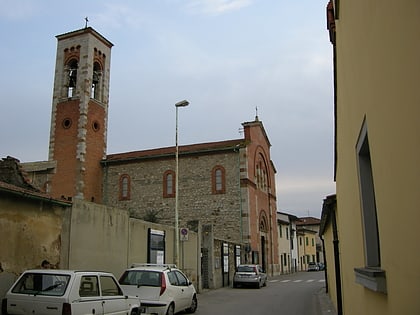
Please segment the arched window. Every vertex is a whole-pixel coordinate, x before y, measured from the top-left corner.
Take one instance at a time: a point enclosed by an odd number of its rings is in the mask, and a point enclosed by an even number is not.
[[[225,187],[225,170],[222,166],[218,165],[213,168],[212,173],[212,193],[215,194],[224,194],[226,190]]]
[[[262,155],[260,155],[255,165],[255,182],[258,189],[265,191],[267,191],[268,187],[268,174],[266,165],[264,159]]]
[[[67,63],[66,67],[67,71],[67,97],[72,97],[75,95],[75,91],[77,86],[77,78],[78,64],[78,60],[76,59],[72,59]]]
[[[163,197],[166,198],[170,198],[175,197],[175,177],[176,175],[174,171],[170,170],[169,170],[165,172],[163,176]]]
[[[119,185],[119,200],[129,200],[131,191],[130,179],[129,175],[125,174],[124,174],[120,176]]]
[[[268,222],[266,214],[263,210],[260,214],[260,218],[259,229],[261,232],[268,232],[269,230],[268,226]]]
[[[93,98],[100,101],[100,85],[101,87],[100,81],[101,83],[102,70],[101,65],[97,62],[95,62],[94,65],[93,70],[92,85],[91,94],[91,98]]]

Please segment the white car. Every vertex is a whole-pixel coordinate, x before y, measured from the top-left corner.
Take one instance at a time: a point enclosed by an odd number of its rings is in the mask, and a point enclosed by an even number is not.
[[[140,300],[135,297],[129,297],[124,294],[116,279],[111,273],[94,271],[77,271],[46,269],[26,270],[17,280],[7,293],[2,302],[2,313],[7,315],[20,314],[61,315],[98,314],[126,314],[135,315],[140,314]]]
[[[142,310],[144,313],[160,315],[172,315],[181,311],[185,311],[188,313],[194,313],[197,308],[197,296],[196,291],[191,281],[174,265],[140,264],[134,264],[131,268],[127,269],[120,278],[119,282],[125,293],[130,295],[134,295],[140,298]]]

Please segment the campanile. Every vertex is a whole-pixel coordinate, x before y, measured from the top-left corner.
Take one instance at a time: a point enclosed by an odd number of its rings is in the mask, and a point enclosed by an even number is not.
[[[110,61],[112,44],[90,26],[82,29],[56,36],[57,40],[57,47],[51,121],[49,149],[49,161],[56,161],[56,172],[51,175],[47,189],[53,197],[77,198],[102,203],[102,170],[100,162],[106,155],[107,127],[109,96],[110,70]]]

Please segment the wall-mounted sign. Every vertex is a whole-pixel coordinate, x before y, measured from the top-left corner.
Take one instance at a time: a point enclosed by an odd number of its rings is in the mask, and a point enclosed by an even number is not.
[[[188,241],[188,228],[181,228],[180,231],[180,240],[183,241]]]

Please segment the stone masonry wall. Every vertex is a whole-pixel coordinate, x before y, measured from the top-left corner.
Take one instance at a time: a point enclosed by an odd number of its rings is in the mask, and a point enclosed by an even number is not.
[[[199,220],[201,224],[213,224],[215,233],[215,237],[235,242],[241,242],[241,216],[239,178],[238,152],[233,151],[229,152],[225,152],[200,155],[179,155],[179,227],[186,227],[188,221]],[[175,171],[175,158],[171,157],[163,159],[147,159],[136,162],[107,166],[104,171],[104,200],[106,204],[129,210],[132,216],[144,219],[147,211],[156,214],[160,224],[174,224],[175,198],[163,198],[163,174],[169,170]],[[225,180],[226,190],[224,194],[212,194],[212,169],[217,165],[224,167],[225,171]],[[130,200],[119,200],[119,182],[120,176],[125,174],[130,175]]]

